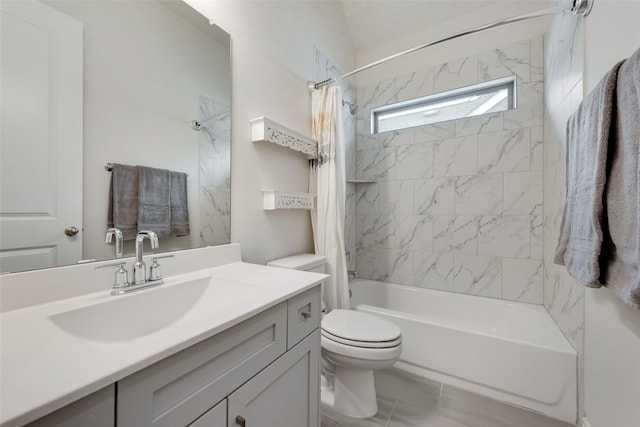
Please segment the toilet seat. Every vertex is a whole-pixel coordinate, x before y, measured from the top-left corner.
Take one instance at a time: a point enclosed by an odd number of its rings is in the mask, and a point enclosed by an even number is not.
[[[369,369],[377,369],[376,364],[381,362],[386,366],[390,361],[392,362],[398,359],[402,351],[402,345],[399,344],[393,347],[371,348],[343,344],[332,340],[323,335],[321,338],[321,346],[323,353],[331,361],[337,364],[354,366],[362,369],[365,365]]]
[[[377,348],[386,348],[395,347],[401,344],[401,337],[388,341],[373,342],[363,341],[359,341],[348,339],[343,338],[332,334],[324,330],[321,330],[321,335],[325,338],[340,344],[357,347],[376,349]]]
[[[398,326],[386,320],[370,314],[351,310],[333,310],[323,318],[321,326],[321,334],[326,339],[343,345],[371,349],[381,349],[397,347],[401,344],[401,333]]]

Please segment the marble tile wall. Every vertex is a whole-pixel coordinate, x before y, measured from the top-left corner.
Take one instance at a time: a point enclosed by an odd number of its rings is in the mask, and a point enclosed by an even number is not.
[[[204,123],[199,133],[200,197],[200,228],[199,232],[200,240],[200,245],[215,245],[229,243],[230,239],[230,193],[230,108],[222,103],[208,97],[200,96],[200,117],[206,118],[214,115],[214,118]]]
[[[357,250],[357,270],[360,277],[408,285],[539,304],[543,304],[543,165],[544,129],[543,98],[544,86],[543,41],[540,37],[516,42],[455,61],[416,71],[358,88],[356,175],[357,179],[376,180],[371,184],[357,184],[355,230]],[[373,135],[369,131],[370,110],[375,107],[515,74],[517,78],[518,108],[514,110]]]
[[[569,276],[564,267],[552,263],[559,232],[566,191],[565,182],[565,128],[568,117],[578,108],[583,96],[583,19],[567,13],[554,17],[545,35],[545,72],[547,84],[545,90],[544,171],[544,306],[572,345],[578,353],[578,413],[581,418],[584,413],[584,339],[585,293],[584,288]]]
[[[356,270],[356,188],[355,184],[347,182],[346,188],[345,221],[344,227],[345,233],[345,246],[347,253],[347,262],[349,270]],[[345,148],[345,162],[346,176],[348,181],[354,179],[356,175],[356,116],[350,113],[349,106],[345,105],[343,109]],[[314,81],[322,81],[334,77],[340,76],[342,73],[321,51],[315,48]],[[354,104],[356,103],[356,91],[354,86],[345,81],[338,82],[342,90],[344,101]]]

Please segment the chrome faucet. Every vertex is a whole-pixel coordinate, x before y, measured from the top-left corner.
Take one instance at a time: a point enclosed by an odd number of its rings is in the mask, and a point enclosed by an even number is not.
[[[107,228],[105,238],[105,243],[110,244],[114,235],[116,239],[115,246],[115,258],[122,258],[123,254],[123,235],[122,231],[118,228]]]
[[[159,241],[156,233],[152,231],[140,231],[136,236],[136,258],[133,264],[133,279],[130,283],[128,280],[128,273],[122,261],[97,266],[94,268],[99,269],[109,267],[117,267],[111,295],[119,295],[163,284],[163,279],[158,261],[160,259],[173,257],[173,254],[153,257],[149,275],[147,275],[146,265],[143,260],[143,244],[145,239],[149,239],[152,249],[159,248]]]
[[[156,232],[145,230],[137,233],[136,240],[136,260],[133,265],[133,285],[137,285],[145,283],[148,281],[146,266],[143,260],[143,243],[146,238],[150,239],[151,249],[155,249],[159,247],[158,238]]]

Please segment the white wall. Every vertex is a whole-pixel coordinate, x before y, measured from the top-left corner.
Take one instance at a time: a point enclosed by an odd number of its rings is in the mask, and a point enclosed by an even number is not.
[[[638,399],[640,395],[640,312],[624,304],[610,291],[603,289],[586,289],[585,358],[585,400],[586,416],[591,427],[634,427],[638,425]]]
[[[191,235],[187,237],[164,239],[160,243],[162,251],[199,247],[199,134],[189,127],[191,120],[200,118],[200,94],[230,105],[229,48],[221,44],[166,7],[154,2],[72,1],[49,1],[49,5],[84,23],[84,133],[83,258],[113,258],[113,245],[104,245],[110,176],[102,166],[106,162],[151,166],[189,173],[188,186]],[[131,253],[133,246],[129,241],[124,253]]]
[[[542,17],[463,37],[407,55],[357,75],[357,86],[360,87],[383,79],[392,77],[405,73],[409,70],[418,70],[485,51],[490,46],[503,46],[516,41],[523,40],[543,34],[549,22],[549,17]],[[543,9],[553,3],[548,1],[505,1],[464,14],[464,9],[460,9],[461,15],[454,19],[435,26],[427,26],[422,30],[358,53],[356,62],[359,67],[404,50],[454,34],[507,18]]]
[[[602,289],[586,289],[585,326],[585,389],[586,417],[591,427],[632,427],[638,425],[638,405],[640,393],[640,312],[625,305],[610,291]],[[640,15],[640,1],[618,1],[596,0],[592,11],[585,23],[585,58],[584,73],[585,93],[591,90],[608,70],[618,61],[629,56],[640,47],[640,30],[638,26]]]
[[[638,25],[640,21],[640,0],[595,0],[593,8],[585,23],[585,58],[584,71],[585,93],[591,91],[608,70],[617,62],[627,57],[640,47],[640,29]]]
[[[313,78],[313,46],[317,47],[341,69],[352,69],[355,56],[339,2],[311,1],[222,1],[188,0],[190,4],[231,34],[232,42],[232,173],[231,241],[242,243],[243,259],[250,262],[261,263],[283,256],[313,250],[312,232],[308,211],[263,211],[261,204],[261,189],[274,189],[304,192],[308,190],[308,165],[306,156],[284,148],[265,143],[251,143],[249,120],[263,115],[306,135],[310,134],[311,120],[310,97],[306,83]]]

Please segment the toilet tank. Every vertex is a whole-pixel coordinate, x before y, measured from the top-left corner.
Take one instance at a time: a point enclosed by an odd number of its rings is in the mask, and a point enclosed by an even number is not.
[[[325,267],[326,257],[321,255],[313,254],[299,254],[274,260],[267,263],[268,266],[291,269],[321,273],[325,273]]]

